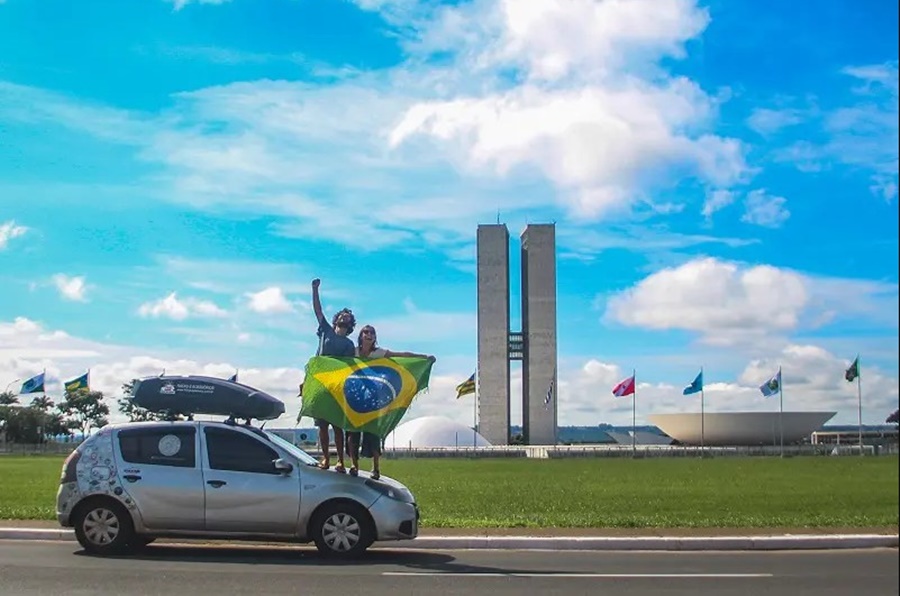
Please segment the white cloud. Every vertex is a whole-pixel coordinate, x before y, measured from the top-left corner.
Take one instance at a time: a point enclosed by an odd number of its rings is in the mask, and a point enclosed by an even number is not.
[[[53,281],[57,289],[62,297],[68,300],[75,301],[86,301],[85,293],[86,289],[85,278],[81,276],[72,277],[62,274],[53,275]]]
[[[249,307],[252,311],[265,314],[284,313],[294,312],[294,308],[284,294],[281,288],[273,286],[254,293],[249,293],[245,294],[249,301]]]
[[[623,249],[646,252],[654,260],[669,258],[674,253],[690,248],[708,245],[715,246],[740,247],[759,243],[756,239],[730,237],[672,232],[665,227],[645,223],[641,225],[607,226],[602,231],[593,229],[581,229],[569,226],[558,228],[557,233],[560,258],[588,261],[594,260],[600,252],[610,249]]]
[[[473,168],[488,167],[501,176],[511,175],[520,166],[542,172],[562,191],[565,202],[575,216],[594,219],[627,207],[640,196],[645,180],[662,182],[686,173],[718,185],[737,182],[745,169],[738,142],[707,135],[691,138],[680,131],[697,126],[712,106],[701,90],[688,81],[674,81],[662,88],[639,82],[625,82],[619,88],[587,87],[570,91],[544,90],[532,87],[486,97],[419,104],[411,109],[390,137],[394,146],[421,132],[442,141],[455,141]]]
[[[735,199],[735,192],[728,190],[719,189],[708,192],[702,211],[702,215],[709,221],[714,213],[730,205]]]
[[[280,263],[269,261],[206,259],[198,259],[167,255],[156,256],[155,261],[159,268],[153,267],[140,272],[157,283],[161,274],[180,285],[185,285],[194,289],[220,294],[231,295],[241,294],[248,286],[260,286],[264,287],[277,286],[287,293],[302,292],[309,294],[312,275],[305,270],[304,266],[296,263]]]
[[[423,353],[423,349],[417,344],[424,342],[435,344],[457,340],[471,340],[473,346],[475,339],[476,317],[475,312],[441,312],[421,311],[408,298],[404,303],[404,313],[396,316],[381,317],[370,320],[358,320],[356,332],[365,324],[372,324],[377,330],[379,344],[389,349],[400,351],[411,351]]]
[[[12,322],[0,321],[0,365],[7,368],[6,376],[13,378],[23,377],[26,373],[22,368],[29,366],[36,372],[56,359],[96,358],[105,353],[115,353],[115,346],[103,345],[72,337],[62,331],[47,332],[43,326],[32,320],[22,317],[17,317]],[[15,374],[8,372],[14,370]]]
[[[764,189],[757,189],[748,193],[745,202],[746,211],[740,220],[748,223],[769,228],[778,228],[790,217],[790,213],[785,207],[786,199],[782,197],[768,194]]]
[[[896,312],[897,284],[815,277],[766,265],[744,266],[711,258],[703,258],[653,273],[633,287],[614,296],[607,303],[606,318],[626,325],[658,330],[679,329],[699,333],[704,342],[718,344],[750,343],[764,341],[776,344],[778,334],[784,336],[801,328],[814,328],[843,317],[849,320],[872,320],[880,325],[892,323],[885,320],[885,312]]]
[[[480,2],[444,11],[434,26],[422,34],[425,49],[454,51],[468,72],[494,73],[519,68],[526,82],[477,94],[459,93],[448,99],[417,102],[391,132],[392,146],[413,142],[421,134],[450,151],[451,159],[475,172],[510,176],[528,171],[539,171],[559,189],[563,203],[575,217],[592,219],[624,210],[656,185],[691,176],[723,187],[738,182],[746,172],[741,144],[737,140],[718,137],[706,131],[716,114],[716,101],[690,80],[665,76],[655,64],[661,56],[683,57],[684,43],[700,34],[708,22],[708,15],[689,1],[644,2],[599,2],[579,0],[568,3]]]
[[[240,380],[285,401],[286,413],[267,427],[294,427],[298,409],[297,388],[303,376],[302,366],[253,367],[227,360],[203,360],[172,353],[149,353],[141,347],[103,344],[75,337],[22,317],[10,322],[0,320],[0,380],[22,380],[46,368],[51,399],[61,394],[61,382],[76,377],[90,367],[92,388],[103,392],[112,411],[111,422],[123,421],[114,401],[121,396],[121,386],[130,380],[163,373],[205,375],[226,378],[239,369]],[[836,410],[839,414],[831,423],[856,423],[856,388],[842,378],[853,354],[840,358],[814,345],[787,344],[780,354],[767,360],[752,360],[734,378],[706,369],[706,408],[708,412],[773,410],[773,400],[763,398],[757,387],[781,365],[784,372],[786,410]],[[557,399],[561,426],[607,423],[626,425],[631,423],[631,399],[615,399],[611,394],[612,386],[632,372],[618,364],[589,359],[573,367],[560,365]],[[473,397],[456,399],[455,386],[472,373],[462,359],[456,365],[438,358],[428,391],[417,396],[406,419],[427,415],[446,415],[467,426],[473,422]],[[637,424],[644,423],[647,413],[699,411],[699,400],[682,396],[681,390],[697,372],[692,369],[674,383],[647,382],[638,370]],[[862,360],[864,380],[864,422],[878,424],[898,405],[898,379],[867,363],[864,353]],[[513,369],[511,386],[511,416],[515,424],[521,422],[521,406],[516,397],[521,394],[521,370]],[[311,427],[312,421],[305,418],[300,424]]]
[[[19,120],[59,123],[136,149],[138,159],[163,168],[141,191],[149,197],[229,214],[260,213],[273,216],[272,232],[294,237],[322,238],[363,250],[429,244],[456,255],[469,244],[473,224],[497,216],[557,219],[561,210],[580,229],[605,214],[626,213],[635,204],[650,205],[655,217],[663,217],[680,207],[651,204],[656,189],[692,179],[725,190],[748,174],[741,142],[714,134],[720,97],[708,93],[692,80],[667,75],[660,60],[685,56],[685,44],[699,38],[710,18],[693,0],[539,3],[478,0],[453,6],[367,0],[357,4],[383,13],[411,56],[393,69],[367,73],[310,73],[311,83],[262,80],[211,87],[178,94],[164,113],[148,114],[99,108],[43,91],[7,85],[14,101],[0,112]],[[383,210],[358,209],[374,196],[380,197]],[[443,67],[436,67],[426,57],[436,51],[444,52]],[[440,208],[450,196],[458,200],[453,209]]]
[[[798,124],[804,121],[805,115],[801,110],[793,109],[779,109],[757,108],[752,113],[747,122],[751,129],[763,135],[769,135]]]
[[[827,140],[821,143],[800,141],[778,153],[780,159],[796,164],[802,171],[815,171],[825,168],[830,163],[844,164],[869,175],[871,193],[890,201],[898,195],[898,146],[900,142],[900,96],[898,92],[898,66],[896,61],[882,64],[848,67],[842,72],[857,84],[852,90],[856,101],[825,112],[818,123]]]
[[[193,3],[198,4],[203,4],[218,5],[223,4],[231,0],[165,0],[168,2],[174,4],[174,10],[179,11],[189,4]]]
[[[7,248],[9,241],[25,234],[28,230],[28,228],[23,226],[18,225],[13,221],[8,221],[0,224],[0,250]]]
[[[773,358],[751,361],[734,378],[713,370],[705,369],[705,412],[770,411],[778,407],[777,398],[764,398],[758,387],[781,367],[783,372],[785,411],[834,411],[838,413],[829,424],[854,424],[857,420],[857,396],[855,384],[847,383],[843,375],[853,356],[841,358],[817,346],[789,343]],[[615,398],[611,393],[613,385],[631,374],[631,369],[591,359],[579,369],[561,370],[559,390],[560,425],[583,425],[586,420],[623,425],[631,424],[631,398]],[[673,379],[674,383],[643,381],[641,370],[637,371],[637,421],[640,425],[650,413],[700,412],[699,396],[684,396],[681,391],[692,381],[698,370],[684,370],[684,379]],[[863,421],[868,424],[882,424],[889,413],[898,407],[898,380],[875,367],[864,369]]]
[[[665,269],[649,276],[630,289],[612,298],[608,305],[607,316],[623,324],[654,329],[684,329],[704,334],[705,339],[712,342],[733,341],[734,336],[764,334],[774,331],[787,331],[797,328],[800,315],[809,300],[808,293],[799,275],[772,267],[760,266],[742,270],[735,264],[708,258],[689,262],[678,267]]]
[[[848,383],[844,377],[844,372],[856,355],[850,354],[840,358],[818,346],[790,344],[786,346],[778,357],[752,361],[740,375],[738,381],[755,389],[781,368],[786,409],[838,410],[846,423],[856,422],[856,412],[857,396],[856,383]],[[867,368],[864,356],[861,360],[862,365],[864,410],[868,410],[865,419],[881,424],[889,413],[898,407],[898,380],[887,376],[876,368]],[[771,399],[765,403],[768,408],[772,408]]]
[[[518,0],[503,0],[500,4],[504,20],[498,56],[525,64],[530,75],[538,79],[557,80],[575,72],[596,71],[595,76],[626,69],[637,63],[651,65],[662,56],[681,58],[685,56],[684,44],[699,35],[710,22],[708,11],[700,8],[691,0],[638,0],[630,2],[597,2],[593,0],[574,0],[567,2],[522,2]]]
[[[139,307],[138,312],[141,316],[157,318],[162,317],[180,321],[184,320],[193,315],[204,317],[221,317],[228,314],[213,302],[191,298],[181,299],[177,297],[176,292],[172,292],[165,297],[151,302],[146,302]]]

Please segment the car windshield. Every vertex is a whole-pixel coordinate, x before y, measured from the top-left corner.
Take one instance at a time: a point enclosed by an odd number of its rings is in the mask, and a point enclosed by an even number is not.
[[[296,457],[302,462],[309,465],[317,465],[317,460],[301,449],[278,435],[269,431],[263,430],[264,434],[274,443],[278,445]]]

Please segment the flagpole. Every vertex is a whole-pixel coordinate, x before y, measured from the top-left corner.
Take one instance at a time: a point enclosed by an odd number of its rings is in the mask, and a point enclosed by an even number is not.
[[[704,438],[705,430],[705,423],[704,416],[705,418],[704,405],[705,397],[704,392],[705,380],[703,377],[703,367],[701,366],[701,434],[701,457],[703,457],[705,450],[705,442]]]
[[[634,458],[636,454],[636,384],[636,373],[634,368],[632,378],[634,384],[634,388],[632,393],[633,401],[633,409],[632,432],[632,453]]]
[[[779,380],[780,410],[779,424],[780,430],[780,454],[782,458],[784,455],[784,443],[783,420],[783,380],[782,369],[780,365],[779,370]]]
[[[860,451],[860,456],[863,456],[863,441],[862,418],[861,384],[861,367],[859,361],[859,356],[858,354],[856,359],[858,394],[858,436]]]
[[[476,441],[477,433],[477,399],[478,395],[476,386],[476,391],[473,395],[473,449],[477,447],[477,439]],[[507,433],[509,432],[507,429]]]

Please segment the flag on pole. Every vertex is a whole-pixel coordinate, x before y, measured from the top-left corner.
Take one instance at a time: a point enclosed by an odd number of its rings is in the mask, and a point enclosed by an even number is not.
[[[45,393],[45,373],[43,372],[27,380],[23,384],[20,391],[20,394],[40,393]]]
[[[769,397],[773,395],[778,394],[781,389],[782,384],[781,371],[780,369],[776,374],[759,387],[764,397]]]
[[[460,384],[456,387],[457,393],[457,399],[463,396],[468,394],[472,394],[476,392],[475,377],[475,373],[473,373],[467,380]]]
[[[75,391],[79,389],[89,389],[89,371],[77,378],[67,382],[64,384],[65,392],[70,393]]]
[[[546,408],[548,408],[552,400],[553,389],[554,383],[554,379],[551,379],[547,393],[544,400],[544,404]]]
[[[634,394],[635,390],[635,378],[633,374],[632,376],[620,382],[613,388],[612,393],[617,397],[621,397]]]
[[[692,383],[688,386],[683,389],[683,395],[688,395],[697,393],[703,391],[703,374],[701,370]]]
[[[845,372],[845,379],[849,382],[854,381],[859,375],[859,358],[858,355],[850,366]]]

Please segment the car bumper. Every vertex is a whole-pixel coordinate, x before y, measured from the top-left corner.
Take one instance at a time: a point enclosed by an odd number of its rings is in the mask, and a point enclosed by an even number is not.
[[[56,516],[59,523],[62,527],[72,527],[71,513],[72,509],[78,498],[78,490],[77,483],[72,482],[60,485],[57,492],[56,507]]]
[[[377,529],[377,540],[381,541],[413,539],[418,536],[419,511],[416,504],[403,502],[383,496],[369,508]]]

